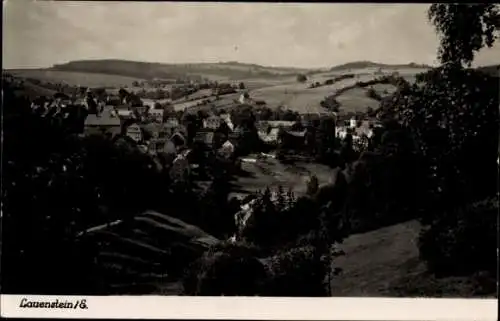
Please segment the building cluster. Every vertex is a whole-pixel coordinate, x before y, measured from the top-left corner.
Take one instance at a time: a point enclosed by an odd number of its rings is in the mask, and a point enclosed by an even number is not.
[[[161,155],[173,161],[174,168],[195,166],[190,159],[190,149],[193,143],[201,143],[226,158],[233,156],[240,137],[244,134],[244,129],[237,126],[233,123],[231,114],[227,113],[206,115],[196,127],[196,133],[189,133],[194,137],[188,137],[188,124],[183,121],[182,113],[175,113],[158,104],[136,104],[127,96],[111,95],[96,97],[90,88],[82,97],[69,97],[63,94],[57,94],[50,99],[38,99],[33,102],[32,107],[44,116],[62,115],[67,118],[68,110],[80,106],[83,122],[82,135],[103,135],[111,138],[118,137],[132,141],[137,145],[138,149],[155,157]],[[255,123],[260,140],[271,145],[280,143],[284,136],[293,146],[307,145],[307,130],[315,126],[324,115],[314,114],[304,114],[299,121],[259,121]],[[368,140],[373,134],[374,122],[367,120],[357,120],[353,118],[340,121],[336,119],[335,136],[342,140],[346,138],[349,133],[352,137],[354,147],[360,147],[366,145]],[[241,94],[240,103],[249,103],[251,99],[247,94]]]
[[[210,115],[204,118],[193,137],[188,137],[188,129],[189,121],[183,120],[182,113],[167,112],[163,109],[147,106],[133,107],[124,101],[116,106],[110,106],[102,102],[87,99],[85,105],[89,112],[85,120],[84,131],[85,135],[100,134],[110,137],[120,136],[121,138],[134,141],[142,152],[147,153],[154,157],[171,160],[171,173],[179,179],[184,178],[191,169],[199,166],[191,156],[190,158],[192,144],[201,143],[209,149],[213,150],[222,157],[228,158],[233,157],[241,129],[235,128],[230,114]],[[223,123],[227,129],[227,133],[219,133]]]

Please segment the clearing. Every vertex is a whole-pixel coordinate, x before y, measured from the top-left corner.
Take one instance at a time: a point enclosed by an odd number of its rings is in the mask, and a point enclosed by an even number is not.
[[[312,174],[317,175],[320,185],[330,182],[332,175],[332,169],[325,165],[313,163],[297,162],[292,165],[285,165],[274,159],[268,158],[263,160],[258,160],[254,163],[246,162],[242,162],[242,169],[250,174],[247,176],[239,177],[235,183],[236,187],[232,196],[239,195],[243,195],[258,191],[264,191],[267,187],[275,189],[281,186],[286,190],[291,189],[298,196],[306,194],[307,182]],[[251,156],[247,158],[256,158]]]

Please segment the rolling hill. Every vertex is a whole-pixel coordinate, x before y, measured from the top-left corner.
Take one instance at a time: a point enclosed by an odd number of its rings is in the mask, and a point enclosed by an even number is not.
[[[354,61],[356,62],[351,62],[335,66],[330,69],[330,71],[342,71],[348,69],[360,69],[371,68],[394,69],[406,69],[410,68],[423,69],[431,68],[431,66],[423,64],[410,63],[406,64],[388,64],[380,63],[369,61]]]
[[[63,64],[57,64],[48,69],[58,71],[70,71],[119,75],[129,77],[148,79],[156,78],[167,79],[190,77],[195,78],[214,78],[234,80],[252,78],[274,78],[289,75],[294,75],[300,72],[307,72],[308,70],[298,68],[278,67],[267,67],[254,64],[249,64],[234,62],[210,63],[177,64],[155,63],[110,59],[105,60],[87,60],[73,61]]]
[[[113,74],[73,71],[69,70],[65,71],[61,70],[41,69],[14,69],[9,71],[12,75],[29,80],[30,78],[39,80],[44,82],[61,83],[65,83],[72,86],[78,86],[78,85],[92,87],[119,88],[122,87],[128,87],[132,86],[133,82],[141,79]]]

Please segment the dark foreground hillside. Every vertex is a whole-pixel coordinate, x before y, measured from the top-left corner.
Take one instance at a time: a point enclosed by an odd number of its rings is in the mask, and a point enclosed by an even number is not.
[[[343,269],[342,277],[335,279],[332,283],[332,296],[379,297],[491,297],[497,297],[494,288],[485,289],[478,285],[481,276],[469,277],[448,277],[438,278],[428,272],[424,262],[420,260],[417,240],[422,226],[415,220],[406,222],[364,233],[353,235],[347,238],[341,246],[344,251],[350,254],[336,259],[336,264]]]

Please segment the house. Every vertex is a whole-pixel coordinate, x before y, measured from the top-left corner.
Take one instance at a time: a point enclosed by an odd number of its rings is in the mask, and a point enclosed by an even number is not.
[[[214,132],[210,131],[202,131],[204,130],[197,132],[194,138],[195,143],[196,142],[200,142],[205,144],[209,147],[211,147],[213,145],[214,137]]]
[[[282,141],[278,140],[282,143],[288,148],[295,149],[301,148],[307,145],[308,144],[308,140],[306,136],[308,132],[307,128],[306,130],[298,131],[285,131],[284,135],[281,137]]]
[[[218,153],[222,156],[226,158],[229,158],[234,154],[235,150],[235,146],[231,141],[227,140],[221,147],[218,151]]]
[[[148,151],[148,146],[144,144],[141,144],[137,146],[139,151],[141,151],[143,153],[147,153]]]
[[[162,139],[155,138],[157,139],[152,139],[149,141],[148,148],[148,153],[154,155],[155,155],[160,152],[162,152],[167,141],[168,140]]]
[[[141,141],[142,141],[143,137],[142,130],[139,125],[134,123],[127,127],[126,132],[126,136],[130,137],[132,139],[137,143]]]
[[[164,129],[169,135],[173,134],[176,129],[180,126],[179,120],[177,118],[173,117],[169,117],[163,124]]]
[[[163,117],[164,111],[163,109],[150,109],[149,112],[150,116],[157,122],[161,122],[163,121]]]
[[[361,126],[357,127],[355,130],[355,134],[358,136],[366,136],[367,138],[371,138],[373,135],[373,131],[371,127],[371,125],[369,121],[362,121]]]
[[[268,126],[269,126],[272,128],[277,128],[282,127],[285,129],[291,129],[291,127],[297,122],[293,121],[259,121],[258,123],[258,127],[260,128],[264,128]]]
[[[236,126],[233,131],[234,132],[229,133],[229,135],[228,135],[230,140],[238,140],[242,135],[243,137],[244,131],[243,127],[239,126]]]
[[[248,103],[250,99],[248,98],[250,98],[248,93],[247,92],[240,94],[239,100],[238,98],[239,103],[244,104]]]
[[[218,87],[213,89],[212,92],[213,95],[221,95],[234,93],[237,91],[228,83],[222,83],[218,85]]]
[[[132,118],[133,116],[133,114],[131,110],[117,109],[117,113],[120,118]]]
[[[150,122],[151,123],[146,123],[141,125],[141,128],[143,132],[144,138],[145,139],[147,140],[159,138],[160,134],[161,131],[162,133],[163,127],[161,124]]]
[[[162,159],[171,165],[177,154],[177,150],[173,142],[167,139],[156,139],[150,141],[148,145],[148,154],[155,156],[161,156]]]
[[[234,125],[232,121],[231,115],[228,113],[224,113],[219,116],[221,120],[223,120],[228,126],[231,131],[235,130],[234,129]]]
[[[150,107],[148,106],[137,106],[132,108],[135,109],[136,112],[140,115],[145,115],[148,111]]]
[[[84,126],[86,135],[98,134],[109,135],[113,137],[120,134],[121,130],[121,124],[120,120],[118,116],[108,111],[105,111],[99,114],[88,114],[85,120]]]
[[[347,135],[347,128],[344,126],[337,126],[335,129],[335,136],[343,140]]]
[[[357,126],[357,119],[356,121],[355,117],[352,117],[349,121],[349,126],[352,128],[356,128]]]
[[[260,131],[258,132],[259,138],[263,141],[267,143],[277,143],[278,141],[278,137],[280,130],[280,128],[272,128],[268,131]]]
[[[220,117],[213,115],[206,118],[203,121],[203,127],[206,128],[215,130],[218,129],[221,124],[222,120]]]
[[[172,166],[170,170],[170,175],[173,180],[180,180],[184,181],[188,179],[190,174],[190,168],[187,153],[190,151],[185,151],[187,152],[181,153],[173,160]]]
[[[168,139],[174,144],[177,149],[181,149],[185,147],[187,143],[185,136],[178,132],[176,132]]]

